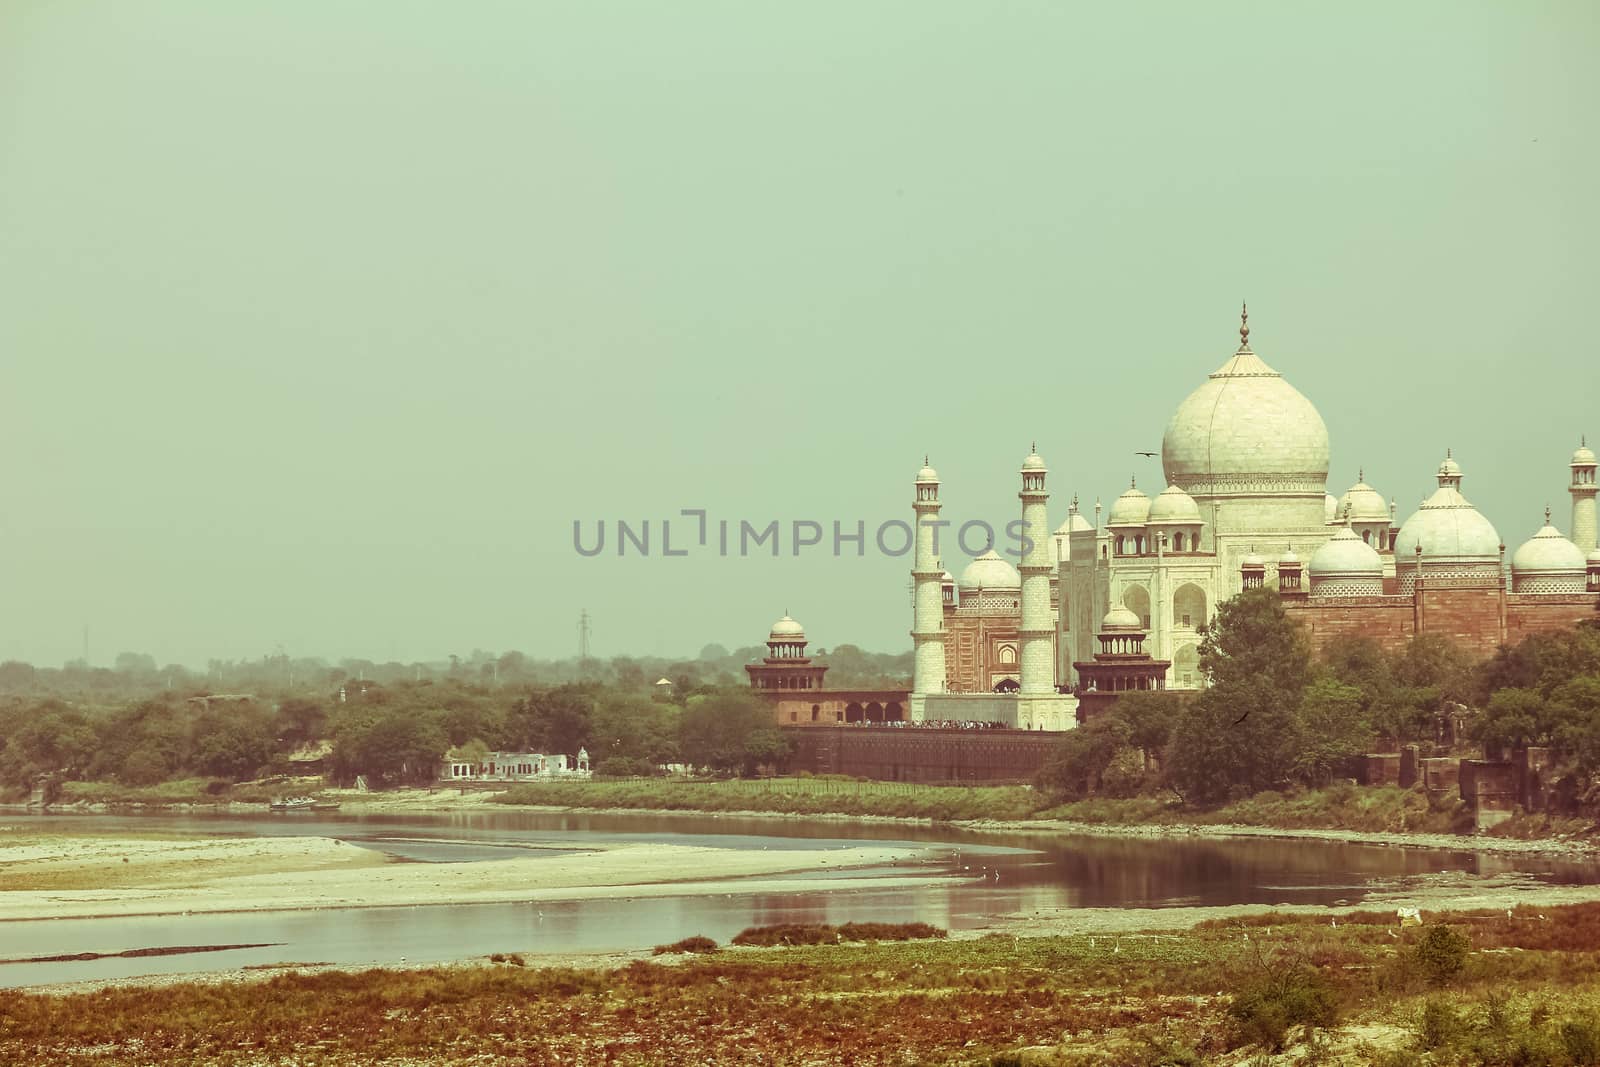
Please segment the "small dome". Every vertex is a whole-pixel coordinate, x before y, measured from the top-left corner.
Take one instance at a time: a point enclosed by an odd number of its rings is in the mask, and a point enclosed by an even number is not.
[[[1046,470],[1046,464],[1036,451],[1029,454],[1023,462],[1022,471],[1041,471]]]
[[[776,639],[787,640],[804,637],[803,627],[795,620],[786,615],[774,623],[769,635],[769,639]]]
[[[1313,554],[1308,565],[1309,576],[1314,580],[1341,578],[1383,578],[1384,567],[1381,555],[1346,524]]]
[[[1588,553],[1587,562],[1591,565],[1600,563],[1600,546]]]
[[[1550,523],[1547,511],[1545,525],[1530,539],[1517,549],[1512,558],[1511,569],[1514,577],[1537,574],[1545,575],[1582,576],[1586,568],[1586,560],[1581,550]]]
[[[1597,465],[1597,454],[1587,446],[1585,438],[1579,448],[1573,454],[1571,465],[1578,466]]]
[[[1351,523],[1389,523],[1391,519],[1390,510],[1382,495],[1364,481],[1364,471],[1362,477],[1344,495],[1338,503],[1336,518],[1341,521],[1347,517]]]
[[[916,480],[919,483],[937,482],[939,480],[937,471],[928,464],[925,456],[925,465],[918,473]]]
[[[972,560],[964,570],[958,583],[962,590],[982,588],[988,590],[1021,590],[1021,576],[1017,569],[991,549]]]
[[[1059,535],[1069,534],[1078,532],[1093,531],[1094,527],[1080,514],[1075,510],[1053,531]]]
[[[1461,466],[1448,455],[1438,471],[1440,486],[1400,528],[1394,550],[1397,566],[1410,566],[1420,547],[1424,560],[1464,563],[1498,564],[1502,542],[1493,525],[1466,500],[1459,490],[1462,474]]]
[[[1180,488],[1175,486],[1169,486],[1158,495],[1150,506],[1146,522],[1153,524],[1160,523],[1183,524],[1198,524],[1202,522],[1201,514],[1198,506],[1192,498]]]
[[[1101,626],[1101,631],[1142,631],[1142,624],[1140,618],[1125,606],[1119,605],[1114,607],[1104,616]]]
[[[1242,559],[1242,567],[1265,568],[1265,559],[1253,550]]]
[[[1292,548],[1288,548],[1280,557],[1278,563],[1280,567],[1287,566],[1298,566],[1302,563],[1299,557]]]
[[[941,582],[944,584],[952,584],[955,582],[955,578],[950,572],[946,571],[941,575]]]
[[[1142,526],[1147,520],[1151,507],[1151,502],[1148,496],[1134,485],[1130,485],[1130,489],[1124,492],[1113,504],[1106,524],[1111,527],[1120,526]]]

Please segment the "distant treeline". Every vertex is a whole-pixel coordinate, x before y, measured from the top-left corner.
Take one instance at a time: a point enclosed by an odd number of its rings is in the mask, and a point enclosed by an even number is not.
[[[657,774],[664,764],[685,763],[726,773],[747,773],[782,756],[786,747],[766,704],[748,688],[704,688],[670,694],[594,682],[507,690],[464,681],[423,679],[392,684],[358,680],[313,697],[256,698],[160,696],[111,705],[74,704],[58,699],[11,699],[0,705],[0,791],[14,797],[43,782],[47,792],[65,782],[90,781],[145,787],[174,779],[210,778],[221,792],[231,783],[312,772],[345,784],[362,775],[374,786],[426,783],[435,779],[444,757],[476,761],[495,750],[575,755],[587,749],[596,773],[627,776]]]
[[[565,684],[592,683],[648,692],[663,677],[680,693],[711,686],[736,687],[748,684],[743,666],[766,656],[766,646],[749,646],[730,651],[721,645],[707,644],[694,659],[619,656],[610,658],[543,660],[515,650],[497,654],[480,650],[438,661],[408,663],[347,658],[336,662],[276,654],[248,660],[211,660],[203,671],[172,663],[162,667],[148,654],[126,652],[117,656],[112,667],[95,667],[76,659],[59,668],[39,667],[16,661],[0,662],[0,695],[48,697],[107,704],[169,693],[188,696],[243,692],[260,696],[313,695],[364,682],[393,686],[408,682],[460,683],[495,688],[552,687]],[[829,666],[828,685],[847,688],[885,688],[910,684],[912,653],[876,654],[848,644],[814,652],[813,661]]]

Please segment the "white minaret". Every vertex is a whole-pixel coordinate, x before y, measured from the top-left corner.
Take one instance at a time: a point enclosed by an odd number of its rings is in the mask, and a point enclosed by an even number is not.
[[[1022,502],[1023,535],[1030,543],[1020,562],[1021,586],[1020,665],[1020,692],[1024,694],[1049,694],[1054,692],[1053,627],[1050,615],[1050,531],[1047,515],[1046,465],[1034,448],[1021,467],[1022,487],[1019,497]]]
[[[934,550],[935,528],[930,524],[938,519],[940,510],[938,474],[926,463],[918,473],[915,484],[914,510],[916,521],[915,554],[912,575],[914,583],[914,616],[912,634],[914,645],[914,673],[912,689],[913,719],[921,718],[921,695],[944,692],[946,685],[945,646],[942,595],[942,578],[944,570]]]
[[[1587,446],[1586,437],[1581,440],[1580,449],[1575,452],[1571,464],[1572,477],[1569,489],[1572,499],[1572,521],[1571,539],[1584,554],[1592,553],[1597,547],[1597,527],[1596,496],[1598,487],[1596,482],[1597,464],[1596,453]]]

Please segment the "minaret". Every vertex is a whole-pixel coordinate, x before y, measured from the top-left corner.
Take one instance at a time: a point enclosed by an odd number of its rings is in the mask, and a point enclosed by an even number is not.
[[[1569,489],[1572,499],[1572,522],[1571,539],[1584,554],[1592,553],[1597,547],[1597,517],[1596,508],[1597,480],[1597,454],[1586,445],[1586,437],[1581,440],[1580,449],[1575,452],[1571,464],[1572,477]]]
[[[912,635],[914,644],[913,719],[921,717],[921,695],[944,692],[946,687],[945,642],[942,596],[942,578],[944,570],[934,550],[935,527],[930,524],[938,519],[940,510],[938,474],[926,463],[916,477],[914,509],[916,522],[915,553],[912,575],[914,583],[914,615]]]
[[[1024,694],[1048,694],[1054,692],[1053,629],[1050,614],[1050,574],[1049,529],[1047,512],[1046,465],[1034,448],[1021,467],[1022,486],[1019,497],[1022,502],[1023,537],[1030,543],[1020,561],[1021,587],[1020,664],[1020,692]]]

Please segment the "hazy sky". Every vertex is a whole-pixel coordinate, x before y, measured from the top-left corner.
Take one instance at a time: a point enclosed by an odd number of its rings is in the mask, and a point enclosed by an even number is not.
[[[1235,348],[1239,299],[1250,300],[1253,347],[1318,405],[1331,431],[1335,493],[1358,471],[1409,514],[1452,445],[1474,500],[1513,548],[1536,530],[1547,501],[1567,526],[1566,464],[1581,432],[1600,439],[1595,322],[1600,174],[1600,4],[1566,3],[1247,4],[527,2],[5,0],[0,18],[0,485],[0,656],[53,665],[79,654],[86,623],[95,663],[129,649],[188,664],[272,652],[410,660],[481,648],[572,655],[579,609],[591,611],[595,653],[694,654],[704,642],[753,643],[786,607],[821,645],[909,648],[908,558],[796,556],[691,556],[635,558],[575,553],[572,521],[656,520],[695,506],[732,521],[909,519],[912,479],[926,451],[941,472],[950,517],[1014,518],[1019,463],[1035,438],[1051,469],[1053,524],[1074,492],[1109,503],[1135,472],[1152,493],[1162,488],[1155,450],[1172,408]]]

